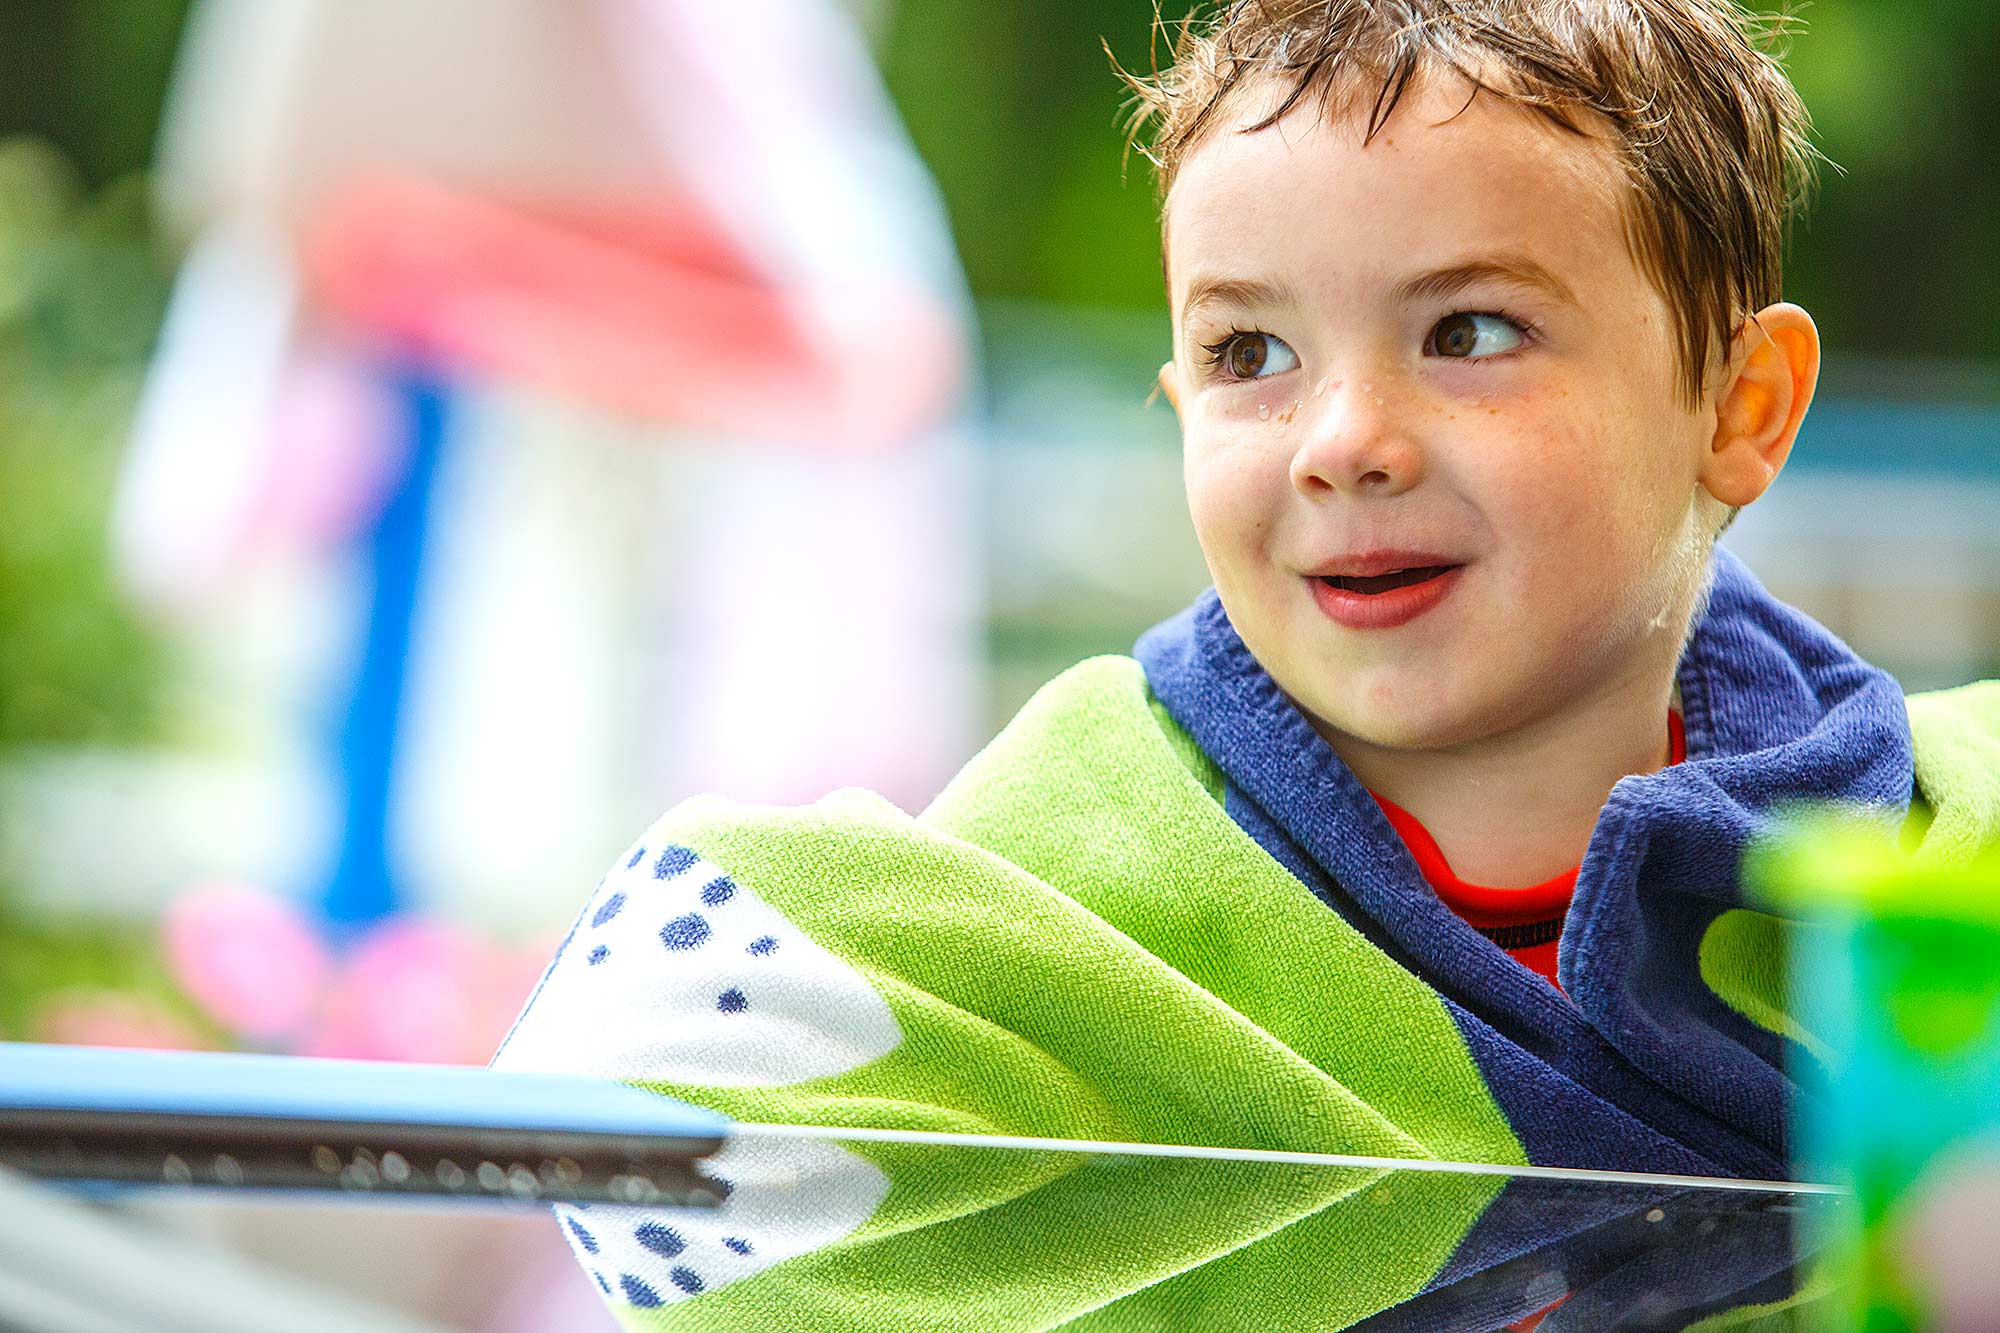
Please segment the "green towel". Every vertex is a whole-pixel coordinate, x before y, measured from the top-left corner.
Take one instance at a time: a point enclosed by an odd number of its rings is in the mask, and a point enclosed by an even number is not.
[[[495,1064],[610,1076],[717,1109],[741,1121],[1232,1147],[1521,1164],[1526,1156],[1444,1001],[1312,894],[1230,819],[1216,768],[1153,700],[1136,662],[1108,657],[1081,664],[1046,687],[919,817],[856,790],[798,809],[751,808],[708,797],[677,807],[631,848],[598,886]],[[715,1213],[559,1208],[573,1250],[629,1328],[739,1330],[1337,1329],[1419,1294],[1446,1272],[1499,1189],[1493,1177],[751,1137],[735,1139],[714,1164],[730,1195]],[[1995,688],[1911,701],[1920,779],[1940,857],[1995,835]],[[1725,913],[1701,948],[1702,970],[1718,993],[1757,1023],[1794,1036],[1772,966],[1781,923],[1748,911]]]
[[[1438,997],[1323,905],[1235,827],[1204,783],[1206,761],[1155,713],[1136,663],[1112,657],[1086,663],[1051,683],[919,819],[854,790],[801,809],[750,809],[716,799],[692,800],[665,817],[607,875],[496,1064],[611,1075],[748,1120],[1520,1163],[1526,1160]],[[857,1329],[1238,1328],[1339,1327],[1418,1292],[1440,1269],[1497,1188],[1496,1180],[1209,1162],[813,1143],[755,1153],[739,1143],[715,1167],[733,1186],[726,1218],[597,1208],[563,1213],[574,1247],[631,1328],[852,1330]],[[745,1234],[785,1211],[769,1191],[801,1177],[827,1185],[811,1235]]]
[[[1990,681],[1913,697],[1909,701],[1918,792],[1931,817],[1916,852],[1920,860],[1942,865],[1963,865],[1982,849],[2000,841],[2000,681]]]

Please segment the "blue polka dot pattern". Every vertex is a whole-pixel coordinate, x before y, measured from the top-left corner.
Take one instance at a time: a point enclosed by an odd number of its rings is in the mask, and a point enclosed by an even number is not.
[[[661,852],[654,865],[654,874],[656,878],[668,878],[684,872],[695,864],[699,859],[698,855],[690,849],[676,845],[668,845]]]
[[[732,988],[719,995],[716,1008],[725,1013],[739,1013],[748,1008],[748,1001],[740,989]]]
[[[592,1234],[573,1218],[565,1220],[567,1227],[587,1253],[594,1255],[599,1252],[599,1246]]]
[[[706,886],[701,895],[701,899],[704,904],[713,907],[726,902],[735,895],[736,887],[726,875],[716,879]]]
[[[646,848],[642,845],[634,849],[631,856],[626,863],[626,868],[630,869],[637,866],[639,862],[643,859],[646,853]]]
[[[601,944],[594,947],[587,957],[588,964],[594,966],[601,963],[608,955],[609,950],[607,946]]]
[[[626,895],[622,892],[615,892],[601,905],[593,916],[591,923],[592,928],[600,927],[615,917],[626,902]]]
[[[738,1237],[724,1237],[722,1241],[723,1245],[738,1255],[748,1255],[752,1253],[752,1246],[748,1241]]]
[[[778,948],[779,942],[775,937],[766,935],[751,943],[747,948],[748,953],[758,956],[765,956],[770,954]]]
[[[684,1267],[677,1267],[671,1270],[670,1279],[676,1287],[689,1294],[696,1294],[703,1290],[704,1284],[701,1278],[691,1269]]]
[[[679,1234],[670,1228],[655,1222],[647,1222],[639,1226],[634,1233],[635,1239],[648,1250],[664,1258],[675,1258],[685,1250],[686,1242]]]
[[[706,1182],[722,1201],[729,1199],[733,1192],[733,1183],[724,1178],[716,1177],[708,1177]]]
[[[633,1305],[645,1308],[657,1307],[664,1303],[663,1299],[657,1291],[645,1282],[629,1274],[621,1274],[619,1281],[626,1298]]]
[[[706,920],[698,914],[691,913],[670,921],[661,929],[660,936],[663,944],[670,950],[687,950],[697,948],[709,938],[712,930]]]
[[[602,1291],[608,1295],[611,1293],[611,1287],[601,1272],[592,1270],[592,1275],[596,1280]]]

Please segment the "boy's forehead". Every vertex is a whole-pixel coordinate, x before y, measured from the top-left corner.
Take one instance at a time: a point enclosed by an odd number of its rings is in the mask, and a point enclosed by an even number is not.
[[[1542,254],[1544,266],[1585,270],[1613,261],[1630,270],[1629,186],[1610,142],[1597,133],[1567,131],[1532,111],[1489,94],[1474,97],[1463,79],[1416,82],[1378,134],[1364,142],[1365,101],[1304,99],[1274,125],[1244,133],[1278,106],[1284,90],[1270,87],[1240,89],[1212,130],[1185,158],[1164,206],[1163,243],[1169,283],[1176,309],[1195,269],[1319,265],[1351,274],[1358,268],[1426,264],[1473,248]],[[1311,281],[1312,274],[1287,273],[1286,280]]]

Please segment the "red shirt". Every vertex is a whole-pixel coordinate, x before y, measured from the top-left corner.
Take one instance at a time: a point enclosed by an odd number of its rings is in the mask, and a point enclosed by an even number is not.
[[[1422,875],[1448,908],[1527,967],[1557,986],[1557,950],[1566,912],[1574,892],[1578,869],[1574,868],[1540,884],[1516,888],[1496,888],[1471,884],[1455,875],[1435,840],[1412,814],[1377,794],[1375,799],[1415,859]],[[1678,712],[1669,711],[1670,765],[1685,759],[1684,729]]]

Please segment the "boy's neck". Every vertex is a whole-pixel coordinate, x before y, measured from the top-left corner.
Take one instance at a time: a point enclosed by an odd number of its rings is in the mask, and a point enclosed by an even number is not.
[[[1365,786],[1411,813],[1435,839],[1454,873],[1467,882],[1501,888],[1539,884],[1578,866],[1611,787],[1622,777],[1655,771],[1669,763],[1672,676],[1670,671],[1637,673],[1528,726],[1446,749],[1409,750],[1380,747],[1336,731],[1327,740]]]

